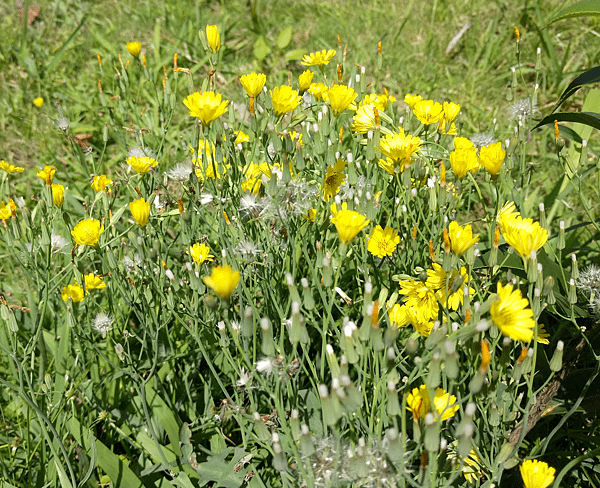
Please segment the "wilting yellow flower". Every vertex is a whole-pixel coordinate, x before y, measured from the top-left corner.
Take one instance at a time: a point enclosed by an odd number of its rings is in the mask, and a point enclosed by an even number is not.
[[[206,25],[206,36],[208,44],[210,49],[213,53],[217,53],[221,47],[221,42],[220,35],[218,29],[216,25]]]
[[[546,331],[545,326],[542,324],[538,324],[537,327],[537,331],[538,333],[537,338],[537,342],[546,345],[550,344],[549,343],[550,334]]]
[[[234,143],[236,146],[244,142],[249,142],[250,139],[248,134],[247,134],[240,130],[236,131],[233,132],[236,136]]]
[[[391,256],[395,250],[400,241],[400,238],[397,231],[387,225],[384,230],[381,226],[377,225],[371,232],[369,236],[367,250],[376,257],[382,258],[385,256]]]
[[[135,156],[129,156],[126,160],[126,162],[133,170],[139,174],[144,174],[150,171],[150,169],[156,167],[159,162],[154,159],[146,156],[139,157]]]
[[[96,175],[98,176],[94,176],[91,186],[96,192],[106,191],[106,187],[111,184],[112,184],[113,181],[105,175]]]
[[[555,468],[551,467],[546,463],[538,460],[525,460],[520,468],[521,475],[525,486],[525,488],[546,488],[555,480]]]
[[[45,165],[43,169],[38,171],[37,173],[37,177],[38,177],[45,181],[46,185],[51,186],[56,170],[55,166]]]
[[[103,280],[101,276],[95,275],[94,273],[90,273],[84,276],[85,289],[88,291],[95,289],[106,289],[106,284]]]
[[[61,297],[65,302],[71,299],[73,303],[77,303],[83,301],[84,297],[84,289],[79,284],[75,283],[76,284],[70,284],[62,289]]]
[[[358,95],[353,88],[349,88],[344,85],[334,84],[327,92],[327,99],[335,115],[338,116],[351,104]]]
[[[403,327],[407,325],[411,322],[410,317],[408,313],[408,308],[404,303],[403,305],[396,303],[388,311],[388,316],[392,325],[399,327]]]
[[[276,114],[281,115],[289,112],[295,110],[302,101],[302,97],[299,96],[298,92],[287,85],[283,85],[274,88],[270,91],[272,104]]]
[[[319,65],[317,66],[327,65],[335,55],[336,51],[332,49],[328,50],[328,51],[324,50],[308,54],[303,56],[302,60],[302,64],[306,66]]]
[[[470,280],[470,278],[465,267],[461,267],[460,272],[456,270],[452,270],[450,278],[447,274],[443,267],[437,263],[433,263],[433,269],[427,269],[427,275],[426,286],[436,293],[435,295],[441,304],[446,304],[446,297],[448,309],[457,310],[463,303],[465,294],[464,290]],[[475,290],[469,287],[469,295],[473,297]],[[463,282],[457,287],[458,280]],[[451,291],[456,288],[454,292]]]
[[[480,167],[477,155],[476,149],[472,147],[470,148],[464,148],[456,149],[450,153],[450,161],[453,172],[456,178],[462,178],[469,172],[475,173]]]
[[[126,45],[127,50],[133,57],[137,58],[139,55],[141,51],[142,45],[140,42],[128,42]]]
[[[84,245],[95,246],[99,239],[100,235],[104,230],[104,226],[99,222],[101,221],[91,218],[80,221],[71,232],[75,242],[79,245]]]
[[[149,218],[150,213],[151,203],[144,200],[144,197],[129,203],[129,207],[132,215],[137,224],[143,227],[147,225]]]
[[[423,100],[421,96],[419,95],[407,94],[406,96],[405,94],[404,102],[408,105],[411,110],[414,108],[415,104]]]
[[[528,308],[529,302],[527,298],[523,298],[519,289],[513,291],[513,286],[509,284],[504,286],[499,282],[497,286],[497,292],[498,298],[491,306],[490,312],[493,321],[503,334],[515,340],[527,342],[533,338],[533,329],[536,325],[533,316],[532,308]]]
[[[323,100],[324,95],[327,91],[327,87],[324,83],[320,82],[318,83],[311,83],[308,89],[308,93],[309,93],[314,96],[316,100]]]
[[[439,122],[443,115],[443,106],[438,102],[434,102],[431,100],[421,100],[416,102],[412,108],[412,110],[417,119],[425,125],[428,125]]]
[[[209,246],[205,244],[196,243],[189,247],[188,253],[196,264],[201,264],[208,261],[213,261],[214,255],[211,255],[210,252],[211,251]]]
[[[189,115],[199,119],[203,124],[207,126],[226,112],[229,101],[227,100],[222,100],[221,94],[216,94],[212,91],[207,91],[200,94],[198,91],[187,96],[183,103],[189,110]]]
[[[228,265],[224,266],[218,266],[213,269],[211,275],[203,278],[205,285],[212,289],[221,299],[228,299],[239,282],[240,278],[240,274],[239,271],[235,271]]]
[[[360,231],[366,227],[371,221],[356,211],[348,210],[347,207],[347,202],[342,202],[342,209],[338,211],[335,202],[331,206],[331,213],[333,214],[330,220],[336,227],[340,240],[344,243],[348,243],[352,241]]]
[[[324,180],[322,187],[323,199],[327,202],[339,192],[339,188],[346,178],[346,175],[342,173],[346,165],[346,164],[340,157],[334,166],[329,166],[326,174]]]
[[[504,161],[506,153],[501,147],[501,142],[496,143],[481,147],[479,155],[479,163],[492,175],[498,174]]]
[[[482,477],[483,472],[480,464],[481,460],[474,449],[471,450],[467,457],[464,458],[464,463],[461,471],[466,480],[470,483],[474,483]]]
[[[437,388],[433,402],[433,406],[436,412],[432,412],[432,406],[426,385],[421,385],[420,388],[415,388],[407,395],[407,409],[413,413],[413,417],[415,421],[425,417],[429,413],[437,413],[436,418],[443,421],[453,417],[460,407],[456,402],[457,398],[453,395],[451,395],[441,388]]]
[[[249,97],[257,97],[261,93],[266,82],[266,75],[262,73],[253,73],[241,76],[240,81],[244,89]]]
[[[352,120],[351,127],[354,133],[364,134],[375,129],[380,122],[376,116],[374,111],[375,105],[371,103],[359,107]]]
[[[479,234],[473,236],[471,224],[468,224],[463,228],[455,221],[450,222],[448,232],[451,244],[452,252],[458,256],[460,256],[464,253],[479,241]]]
[[[44,99],[42,97],[38,97],[33,100],[33,103],[36,107],[40,108],[42,107],[44,103]]]
[[[0,164],[0,170],[2,170],[8,173],[19,173],[23,172],[25,168],[16,166],[7,162],[1,159]]]
[[[513,213],[505,213],[499,216],[499,221],[501,232],[507,243],[515,249],[523,258],[528,259],[531,255],[531,251],[538,251],[548,241],[548,231],[529,218],[522,218],[518,212]]]
[[[304,92],[309,89],[310,85],[311,87],[312,80],[314,76],[314,72],[308,69],[305,71],[300,75],[298,80],[299,84],[299,88],[300,92]]]
[[[6,220],[15,215],[16,211],[16,206],[13,199],[8,199],[8,204],[3,203],[5,202],[0,202],[0,220]]]
[[[405,134],[401,127],[397,133],[387,135],[380,139],[380,143],[378,150],[394,162],[394,171],[390,172],[394,174],[397,165],[400,172],[404,171],[405,167],[410,164],[412,155],[420,149],[421,145],[420,138]],[[381,166],[387,170],[385,165]]]
[[[64,201],[64,196],[65,188],[63,185],[59,184],[53,184],[51,185],[53,201],[56,206],[60,207],[63,205]]]

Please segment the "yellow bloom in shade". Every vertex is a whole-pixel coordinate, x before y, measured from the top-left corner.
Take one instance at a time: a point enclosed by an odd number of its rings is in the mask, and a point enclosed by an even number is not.
[[[380,144],[378,150],[397,164],[393,165],[399,167],[399,171],[402,172],[411,161],[412,155],[420,149],[421,145],[420,139],[421,138],[405,134],[403,129],[401,127],[397,133],[387,135],[380,140]]]
[[[538,333],[537,338],[537,342],[546,345],[550,344],[549,343],[550,334],[546,331],[545,326],[542,324],[538,324],[537,327],[537,331]]]
[[[525,488],[547,488],[555,479],[555,468],[551,467],[546,463],[538,460],[525,460],[520,468],[521,475],[525,486]]]
[[[464,266],[460,268],[460,273],[456,270],[452,270],[450,278],[447,274],[443,267],[437,263],[433,263],[433,269],[427,270],[427,275],[426,286],[433,290],[439,302],[445,305],[447,300],[447,305],[450,310],[457,310],[463,304],[465,292],[463,291],[471,280]],[[473,297],[475,290],[469,287],[469,295]],[[459,279],[463,284],[457,285]],[[456,288],[454,292],[451,291]]]
[[[0,170],[2,170],[8,173],[19,173],[23,172],[25,168],[16,166],[7,162],[1,159],[0,164]]]
[[[244,89],[249,97],[257,97],[261,93],[266,82],[266,75],[262,73],[253,73],[241,76],[240,81]]]
[[[338,116],[344,111],[345,111],[358,95],[353,88],[349,88],[343,85],[335,84],[327,91],[327,99],[335,115]]]
[[[324,83],[321,82],[317,83],[312,83],[308,89],[308,92],[315,97],[316,100],[323,100],[324,95],[327,91],[328,89],[327,87]]]
[[[55,166],[45,165],[43,169],[38,171],[37,173],[37,177],[38,177],[45,181],[46,185],[51,186],[56,170]]]
[[[373,102],[359,107],[352,120],[351,128],[354,133],[364,134],[375,129],[380,123],[374,112],[375,106]]]
[[[4,220],[4,221],[15,215],[16,211],[16,206],[13,199],[8,199],[8,204],[3,203],[5,202],[0,202],[0,220]]]
[[[234,143],[236,146],[240,144],[245,142],[249,142],[250,139],[248,135],[242,131],[240,130],[238,131],[233,131],[236,136]]]
[[[64,201],[64,196],[65,188],[63,185],[59,184],[53,184],[51,185],[53,201],[56,206],[60,207],[63,205]]]
[[[334,166],[329,166],[326,174],[324,180],[322,187],[323,199],[327,202],[339,192],[339,188],[346,178],[346,175],[342,173],[346,165],[346,164],[340,157]]]
[[[235,271],[228,265],[224,266],[218,266],[213,269],[211,275],[203,278],[203,282],[210,288],[222,299],[228,299],[239,282],[240,278],[240,274],[239,271]]]
[[[196,243],[189,247],[188,253],[196,264],[201,264],[208,261],[213,261],[214,255],[210,255],[210,247],[205,244]]]
[[[448,231],[451,244],[451,248],[453,253],[459,256],[463,254],[475,244],[479,241],[479,234],[473,236],[471,224],[466,225],[463,229],[456,221],[450,222]]]
[[[299,84],[299,88],[300,92],[304,92],[309,89],[310,85],[311,87],[312,80],[314,76],[314,72],[308,69],[305,71],[300,75],[298,80]]]
[[[367,250],[376,257],[382,258],[385,256],[391,256],[395,250],[400,241],[400,238],[397,231],[387,225],[384,230],[381,226],[377,225],[371,232],[369,236]]]
[[[200,94],[198,91],[187,96],[183,103],[189,110],[189,115],[198,118],[206,127],[215,120],[226,112],[229,101],[227,100],[222,100],[221,94],[216,94],[212,91],[207,91]]]
[[[506,153],[501,147],[501,142],[496,143],[481,147],[479,155],[479,162],[490,174],[494,175],[499,173],[504,161]]]
[[[406,326],[411,322],[410,317],[407,306],[396,303],[392,308],[388,309],[388,314],[391,324],[396,326],[400,328]]]
[[[221,47],[221,42],[220,35],[218,29],[216,25],[206,25],[206,36],[208,44],[210,49],[213,53],[217,53]]]
[[[101,276],[95,275],[94,273],[90,273],[84,276],[85,288],[87,291],[95,289],[106,289],[106,284],[103,280]]]
[[[134,156],[129,156],[126,161],[126,162],[133,170],[139,174],[144,174],[150,171],[150,169],[156,167],[158,163],[155,159],[145,156],[140,157]]]
[[[504,213],[498,217],[501,232],[507,243],[511,246],[525,259],[529,259],[532,251],[537,251],[544,246],[548,239],[548,231],[542,227],[538,222],[534,223],[532,219],[527,218],[523,219],[517,211],[513,213]]]
[[[428,125],[439,122],[443,115],[443,106],[438,102],[434,102],[431,100],[421,100],[416,102],[412,108],[412,111],[419,121],[425,125]]]
[[[133,57],[137,58],[139,55],[141,51],[142,45],[140,42],[128,42],[126,45],[127,50]]]
[[[441,388],[437,388],[435,394],[432,405],[426,385],[421,385],[420,388],[415,388],[407,395],[407,409],[413,413],[413,417],[415,421],[425,417],[429,412],[434,413],[436,419],[443,421],[453,417],[460,407],[456,402],[457,398],[453,395],[451,395]],[[435,408],[435,412],[432,411],[432,406]]]
[[[312,208],[308,210],[306,215],[302,215],[302,217],[311,222],[314,222],[316,217],[317,212],[316,209]]]
[[[331,206],[331,213],[333,214],[330,220],[336,227],[340,240],[344,243],[348,243],[352,241],[360,231],[366,227],[371,221],[356,211],[348,210],[347,207],[347,202],[342,202],[342,209],[338,211],[335,202]]]
[[[104,226],[99,222],[101,221],[91,218],[80,221],[71,232],[75,242],[79,245],[84,245],[95,246],[98,242],[100,235],[104,230]]]
[[[532,339],[534,334],[533,329],[536,325],[533,316],[533,312],[529,307],[529,302],[527,298],[523,298],[519,289],[513,291],[513,286],[508,283],[505,287],[499,282],[497,286],[497,292],[498,298],[491,306],[490,313],[495,324],[504,335],[519,341],[528,342]]]
[[[409,107],[412,110],[416,103],[417,103],[423,100],[421,96],[419,95],[418,95],[409,94],[405,95],[404,101]]]
[[[129,207],[132,215],[137,224],[143,227],[147,225],[149,219],[151,206],[150,202],[146,202],[143,197],[139,199],[129,203]]]
[[[273,107],[276,114],[281,115],[289,112],[295,110],[302,101],[302,97],[299,96],[298,92],[287,85],[283,85],[274,88],[270,93]]]
[[[302,60],[302,64],[306,66],[311,66],[315,65],[320,66],[327,65],[335,55],[336,51],[332,49],[328,50],[324,50],[308,54],[303,56]]]
[[[74,304],[83,301],[84,297],[84,289],[79,284],[75,283],[76,284],[70,284],[62,289],[61,297],[66,303],[70,298]]]
[[[44,103],[44,99],[42,97],[38,97],[33,100],[33,103],[36,107],[40,108],[42,107]]]
[[[106,187],[111,184],[112,184],[113,181],[105,175],[96,175],[98,176],[94,176],[91,186],[96,192],[106,191]]]
[[[450,163],[455,177],[461,179],[469,172],[475,173],[480,167],[477,155],[476,149],[472,147],[470,148],[462,148],[456,149],[450,153]]]

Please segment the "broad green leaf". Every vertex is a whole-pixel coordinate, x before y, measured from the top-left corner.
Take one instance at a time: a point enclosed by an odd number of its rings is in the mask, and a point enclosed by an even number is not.
[[[263,36],[260,36],[256,41],[254,45],[254,55],[257,60],[261,61],[265,59],[267,55],[271,52],[271,48],[267,45]]]
[[[582,112],[578,113],[557,113],[551,114],[540,121],[532,130],[547,125],[554,124],[554,121],[561,122],[575,122],[595,128],[600,130],[600,114],[589,112]]]
[[[301,49],[295,49],[293,50],[287,51],[284,55],[286,62],[294,61],[298,61],[302,58],[306,51]]]
[[[553,23],[563,19],[586,16],[600,16],[600,0],[583,0],[564,9],[558,13],[555,17],[548,21],[545,27]]]
[[[560,106],[563,103],[584,85],[594,84],[600,82],[600,65],[587,71],[583,73],[574,79],[564,91],[555,105],[553,112],[557,110]]]
[[[291,41],[292,35],[292,26],[288,26],[282,30],[279,35],[276,41],[278,48],[282,50],[288,46]]]

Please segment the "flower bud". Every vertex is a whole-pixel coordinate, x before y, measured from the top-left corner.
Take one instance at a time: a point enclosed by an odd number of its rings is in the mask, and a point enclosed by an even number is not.
[[[555,372],[559,371],[562,367],[562,361],[564,345],[563,341],[558,341],[555,351],[551,360],[549,364],[551,370]]]

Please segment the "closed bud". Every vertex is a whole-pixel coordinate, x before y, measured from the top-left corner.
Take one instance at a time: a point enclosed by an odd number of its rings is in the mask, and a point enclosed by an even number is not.
[[[571,255],[572,265],[571,274],[571,278],[576,281],[579,277],[579,273],[577,261],[577,258],[574,252]]]
[[[305,423],[301,427],[300,450],[304,457],[308,457],[313,454],[315,450],[310,433],[309,428]]]
[[[258,412],[254,412],[254,431],[256,435],[260,441],[265,442],[267,441],[272,437],[264,421],[261,417]]]
[[[555,351],[549,365],[551,370],[555,372],[559,371],[562,367],[562,361],[564,345],[563,341],[558,341]]]
[[[435,421],[433,414],[431,412],[426,414],[425,419],[425,428],[424,443],[425,449],[429,452],[436,452],[439,448],[439,437],[438,426]]]
[[[565,222],[560,220],[559,225],[559,232],[557,245],[557,249],[561,250],[565,248],[566,243],[565,242]]]

